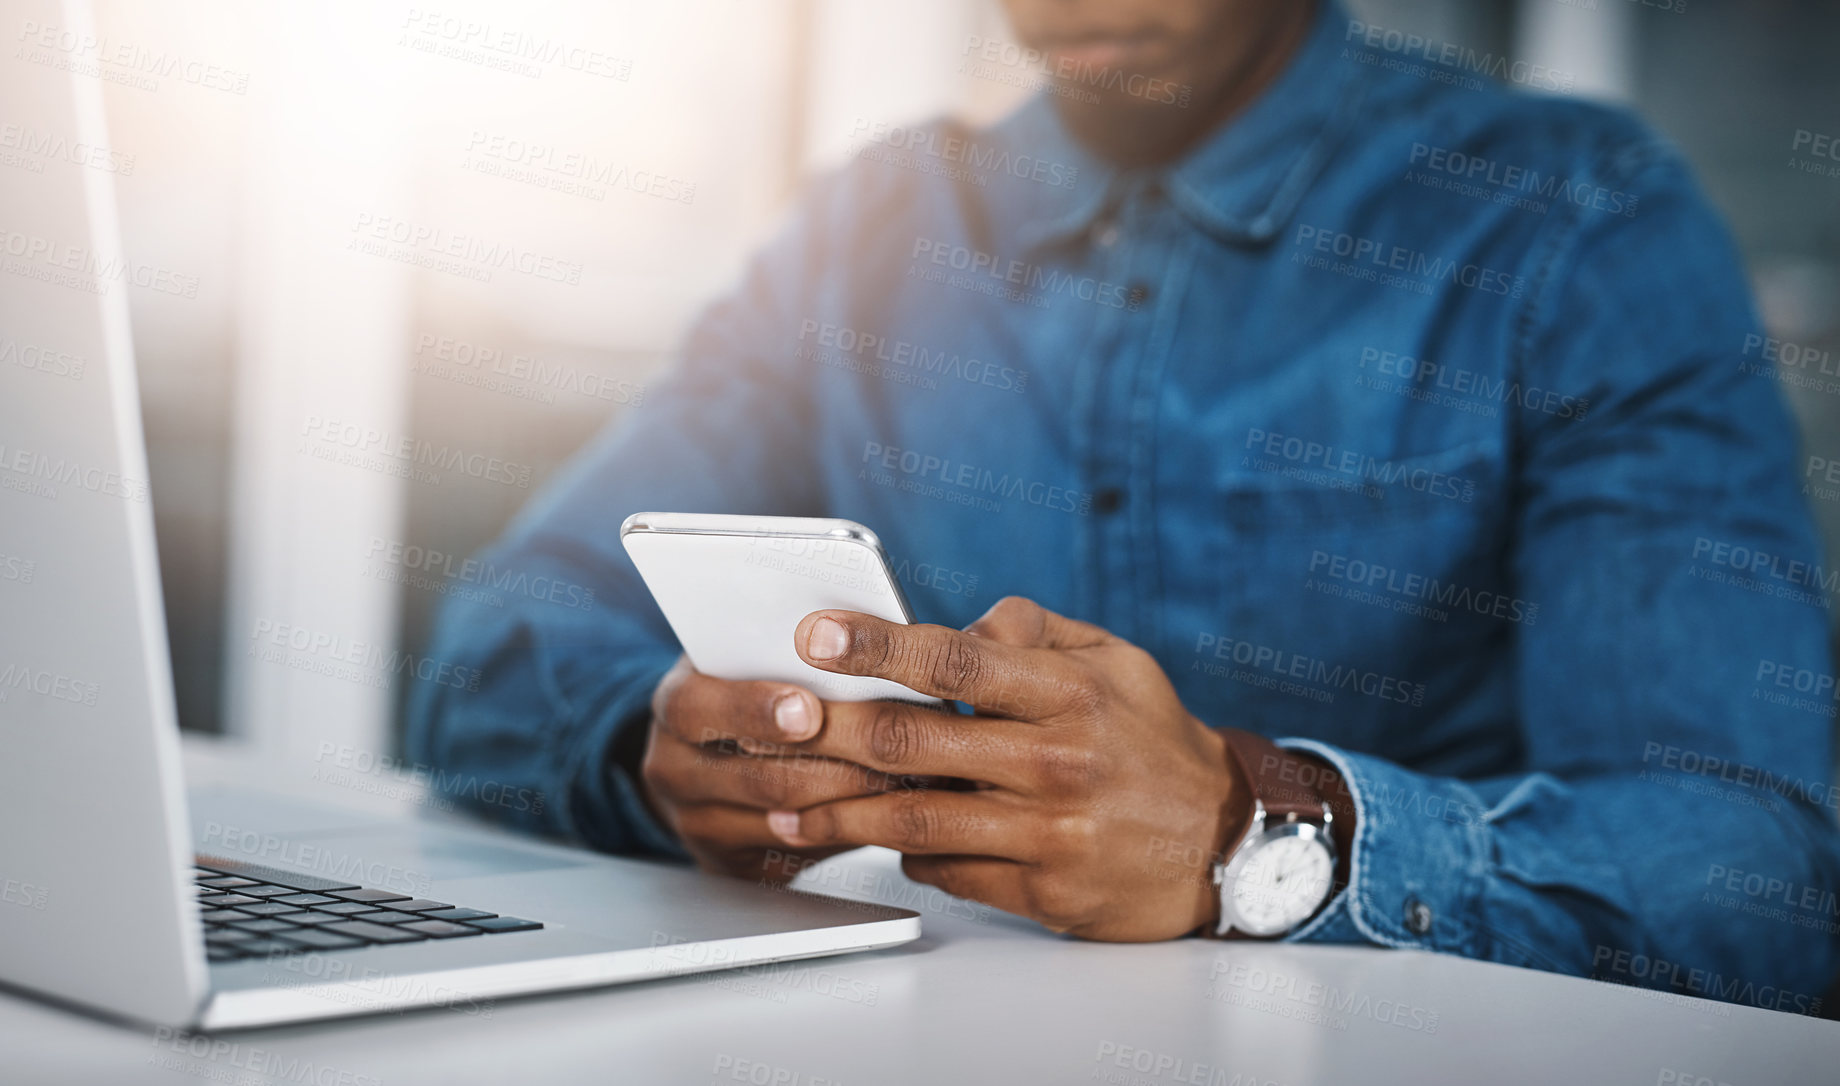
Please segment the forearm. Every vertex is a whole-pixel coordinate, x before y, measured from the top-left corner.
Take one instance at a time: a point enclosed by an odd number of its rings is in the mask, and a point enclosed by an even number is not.
[[[605,576],[529,548],[499,548],[481,556],[517,584],[550,583],[600,588],[584,609],[549,599],[494,593],[487,599],[456,601],[445,610],[429,657],[465,669],[475,681],[463,688],[434,682],[418,683],[411,701],[406,746],[411,757],[432,767],[431,784],[437,792],[466,807],[523,830],[574,838],[599,849],[621,852],[670,850],[670,840],[646,815],[633,779],[611,755],[624,728],[644,725],[652,689],[677,654],[670,642],[629,609]]]

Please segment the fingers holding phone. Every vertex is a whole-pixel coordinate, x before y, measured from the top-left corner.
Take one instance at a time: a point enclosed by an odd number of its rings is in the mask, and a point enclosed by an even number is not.
[[[787,682],[721,680],[698,672],[682,657],[657,687],[641,776],[648,803],[703,867],[741,877],[784,883],[808,862],[845,850],[841,846],[792,854],[767,821],[768,811],[802,808],[839,799],[912,788],[917,782],[838,759],[817,755],[793,745],[817,736],[825,709],[810,692]]]
[[[891,623],[911,623],[914,616],[877,537],[861,524],[841,519],[643,512],[628,517],[621,527],[621,541],[686,654],[658,686],[642,776],[649,803],[704,867],[746,877],[785,882],[809,860],[834,855],[844,846],[806,850],[799,859],[788,859],[787,841],[768,824],[769,811],[783,822],[795,811],[841,799],[892,791],[962,787],[964,782],[892,775],[811,749],[834,706],[893,698],[949,712],[945,703],[888,680],[813,667],[800,657],[793,641],[801,619],[824,608],[871,615]]]

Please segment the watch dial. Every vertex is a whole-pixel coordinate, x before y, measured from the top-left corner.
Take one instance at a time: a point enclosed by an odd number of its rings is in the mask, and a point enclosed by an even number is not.
[[[1235,926],[1251,934],[1268,935],[1286,931],[1305,921],[1325,899],[1334,873],[1329,854],[1320,842],[1301,836],[1286,836],[1269,840],[1248,856],[1231,892],[1239,921]]]

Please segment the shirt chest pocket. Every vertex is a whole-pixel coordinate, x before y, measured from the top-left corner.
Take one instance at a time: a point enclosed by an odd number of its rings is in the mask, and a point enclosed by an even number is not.
[[[1175,637],[1192,630],[1187,645],[1172,645],[1175,654],[1193,654],[1191,670],[1207,678],[1197,686],[1229,700],[1242,712],[1253,703],[1274,728],[1321,717],[1325,708],[1356,737],[1377,722],[1410,717],[1456,686],[1480,680],[1503,636],[1502,621],[1516,602],[1504,585],[1502,462],[1494,448],[1472,444],[1429,455],[1389,460],[1261,457],[1237,458],[1218,473],[1199,517],[1191,564],[1173,574],[1170,627]]]

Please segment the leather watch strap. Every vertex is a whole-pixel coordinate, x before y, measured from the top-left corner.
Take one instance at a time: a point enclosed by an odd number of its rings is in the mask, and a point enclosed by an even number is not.
[[[1308,764],[1285,751],[1264,736],[1238,729],[1223,729],[1223,735],[1229,748],[1239,761],[1244,776],[1250,784],[1253,794],[1264,806],[1268,822],[1302,821],[1325,825],[1326,800],[1308,782]]]

